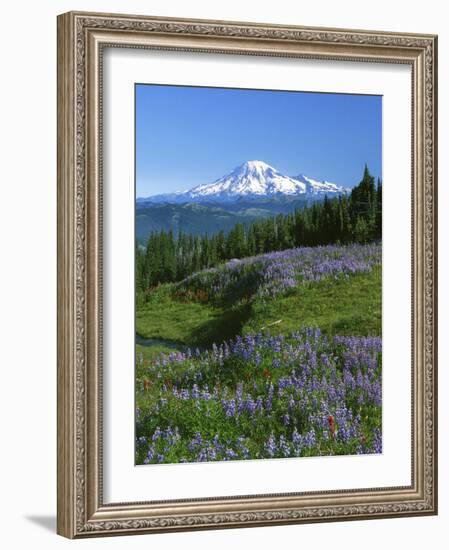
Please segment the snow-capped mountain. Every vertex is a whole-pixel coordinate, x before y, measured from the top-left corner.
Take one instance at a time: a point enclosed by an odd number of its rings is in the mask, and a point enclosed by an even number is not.
[[[303,175],[292,177],[281,174],[277,169],[260,160],[248,161],[237,167],[230,173],[211,183],[199,185],[187,191],[153,196],[146,198],[138,198],[137,203],[144,204],[150,202],[170,202],[174,203],[195,202],[231,202],[241,199],[258,199],[286,197],[290,198],[323,195],[337,195],[349,191],[349,189],[327,181],[321,182]]]
[[[305,184],[283,175],[274,168],[262,161],[248,161],[234,169],[231,173],[226,175],[210,184],[200,185],[190,190],[189,194],[192,199],[205,198],[213,197],[216,200],[253,196],[264,197],[281,194],[286,195],[293,195],[304,193],[306,188]]]

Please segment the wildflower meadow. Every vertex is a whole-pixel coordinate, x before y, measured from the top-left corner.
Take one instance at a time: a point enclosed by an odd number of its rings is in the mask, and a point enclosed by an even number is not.
[[[305,326],[300,323],[293,329],[296,317],[287,322],[282,307],[274,316],[280,318],[262,326],[265,316],[255,320],[251,312],[265,312],[298,295],[298,309],[304,297],[318,288],[320,293],[354,287],[365,282],[381,269],[381,244],[373,243],[296,248],[230,261],[218,267],[200,271],[164,288],[164,297],[172,302],[207,307],[237,307],[244,302],[248,317],[232,337],[203,346],[182,345],[175,349],[164,349],[148,354],[144,348],[138,348],[136,356],[136,464],[174,463],[382,453],[382,342],[379,329],[363,335],[350,323],[341,335],[335,330],[324,330],[319,326]],[[335,300],[326,299],[326,316],[339,311],[338,294]],[[351,329],[358,334],[347,334]]]

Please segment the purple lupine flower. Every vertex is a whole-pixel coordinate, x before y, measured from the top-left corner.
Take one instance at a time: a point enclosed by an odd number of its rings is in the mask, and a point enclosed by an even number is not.
[[[227,448],[225,451],[225,460],[230,460],[234,459],[238,457],[237,453],[232,449],[231,448]]]
[[[269,457],[274,457],[276,453],[277,449],[276,441],[274,436],[272,433],[265,444],[265,450]]]
[[[158,440],[162,434],[162,433],[159,427],[156,427],[155,431],[152,436],[152,441],[154,442]]]
[[[383,450],[382,445],[382,434],[380,429],[376,428],[374,431],[373,448],[373,453],[376,454],[381,454]]]
[[[303,439],[296,428],[296,426],[292,434],[292,439],[293,451],[295,455],[295,456],[300,457],[303,446]]]
[[[148,449],[147,454],[144,460],[144,464],[148,464],[152,461],[154,457],[155,451],[154,445],[150,445]]]
[[[305,447],[310,449],[311,448],[315,446],[316,442],[316,436],[315,432],[312,428],[310,431],[306,433],[303,439],[303,443]]]
[[[284,457],[288,457],[291,455],[291,451],[290,446],[287,441],[284,435],[281,435],[279,439],[279,450],[282,456]]]

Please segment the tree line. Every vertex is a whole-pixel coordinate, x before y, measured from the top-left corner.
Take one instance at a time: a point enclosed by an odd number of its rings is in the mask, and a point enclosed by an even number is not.
[[[222,231],[210,236],[206,234],[201,236],[188,234],[181,232],[176,236],[172,230],[153,231],[149,236],[145,251],[141,251],[136,244],[136,281],[137,291],[142,291],[162,283],[178,281],[199,270],[216,266],[223,261],[296,247],[332,244],[363,243],[381,239],[382,233],[382,182],[378,179],[377,184],[365,165],[363,177],[359,184],[352,189],[352,193],[329,199],[326,195],[322,202],[316,202],[311,205],[288,214],[279,214],[275,216],[254,221],[248,224],[238,223],[226,234]]]

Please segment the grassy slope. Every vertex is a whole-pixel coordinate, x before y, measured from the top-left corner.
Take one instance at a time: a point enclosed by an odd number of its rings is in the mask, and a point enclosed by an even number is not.
[[[245,332],[256,332],[265,326],[272,334],[283,333],[289,333],[301,327],[319,327],[323,333],[330,334],[362,336],[381,334],[381,267],[376,267],[371,273],[354,275],[347,279],[337,280],[327,280],[305,286],[298,287],[288,294],[267,302],[255,302],[251,317],[244,329]]]
[[[297,287],[287,294],[266,302],[256,301],[250,306],[238,306],[226,310],[202,303],[186,303],[174,301],[170,295],[171,285],[164,285],[154,292],[152,299],[147,305],[137,308],[136,329],[139,335],[148,338],[161,338],[193,346],[207,346],[231,338],[239,333],[256,332],[262,329],[274,334],[281,332],[288,333],[305,326],[319,326],[324,333],[346,335],[381,335],[381,268],[377,267],[370,273],[358,273],[346,279],[325,281]],[[150,358],[156,352],[155,347],[150,351],[138,345],[138,351],[142,352],[146,358]],[[162,346],[156,351],[170,351]]]

